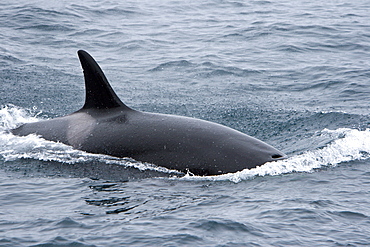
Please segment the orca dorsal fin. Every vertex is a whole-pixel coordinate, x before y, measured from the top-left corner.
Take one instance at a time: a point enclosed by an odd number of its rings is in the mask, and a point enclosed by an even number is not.
[[[112,88],[100,67],[91,55],[90,55],[85,51],[79,49],[78,54],[82,68],[84,73],[86,94],[85,103],[82,109],[109,109],[118,107],[122,107],[128,110],[129,108],[121,101]]]

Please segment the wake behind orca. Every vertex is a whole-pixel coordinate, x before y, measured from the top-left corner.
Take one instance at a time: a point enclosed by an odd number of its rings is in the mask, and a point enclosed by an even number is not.
[[[13,134],[21,136],[36,134],[47,140],[59,142],[72,146],[77,149],[93,153],[105,154],[117,157],[127,157],[184,172],[188,171],[197,175],[215,175],[239,171],[248,168],[253,168],[268,162],[286,158],[285,154],[271,146],[257,139],[225,126],[208,121],[187,117],[143,112],[131,109],[121,101],[111,87],[103,72],[97,63],[87,52],[80,50],[78,54],[84,73],[86,93],[85,104],[81,109],[67,116],[31,123],[27,123],[11,131]]]

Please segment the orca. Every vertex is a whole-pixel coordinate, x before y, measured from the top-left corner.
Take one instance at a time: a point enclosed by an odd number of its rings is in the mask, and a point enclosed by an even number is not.
[[[235,172],[256,167],[265,163],[286,158],[285,154],[264,142],[233,129],[216,123],[189,117],[144,112],[135,110],[125,105],[119,98],[113,90],[103,72],[95,60],[85,51],[79,49],[78,54],[84,75],[86,92],[84,105],[80,110],[68,115],[48,120],[24,124],[10,131],[14,134],[20,136],[35,134],[47,140],[64,143],[77,149],[92,153],[103,154],[118,157],[126,157],[183,172],[189,172],[196,175],[216,175]]]

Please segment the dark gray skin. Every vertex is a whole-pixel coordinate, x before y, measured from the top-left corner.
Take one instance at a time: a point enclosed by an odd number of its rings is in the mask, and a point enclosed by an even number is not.
[[[129,157],[139,161],[146,162],[184,172],[188,171],[197,175],[215,175],[239,171],[248,168],[253,168],[268,162],[286,158],[285,154],[271,146],[257,139],[225,126],[203,120],[179,116],[141,112],[132,109],[123,104],[111,87],[101,69],[92,57],[84,51],[77,51],[84,71],[86,91],[86,99],[84,107],[76,112],[63,117],[32,123],[27,123],[11,131],[16,135],[24,136],[31,134],[37,134],[47,140],[58,141],[72,146],[77,149],[93,153],[105,154],[117,157]]]

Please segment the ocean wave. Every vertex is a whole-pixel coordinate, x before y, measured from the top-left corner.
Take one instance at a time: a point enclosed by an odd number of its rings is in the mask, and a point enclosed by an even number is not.
[[[40,120],[36,117],[42,113],[35,110],[28,110],[11,105],[0,108],[0,155],[5,162],[23,159],[31,159],[43,161],[50,161],[71,164],[88,163],[99,162],[105,164],[109,164],[120,165],[124,167],[131,167],[143,171],[147,170],[170,174],[176,174],[182,176],[180,172],[151,164],[140,162],[130,158],[118,158],[107,155],[89,153],[74,149],[70,146],[57,142],[47,141],[35,135],[30,135],[21,137],[12,135],[9,130],[18,126],[23,123],[39,121]],[[313,172],[314,170],[330,166],[336,166],[341,163],[370,158],[370,129],[361,130],[348,128],[340,128],[335,130],[323,129],[316,140],[326,139],[324,146],[293,156],[285,160],[267,163],[258,167],[234,173],[215,176],[194,176],[190,174],[186,174],[182,179],[189,180],[198,180],[227,181],[238,182],[250,179],[257,176],[272,176],[297,172]],[[333,113],[321,114],[325,115]]]
[[[22,137],[15,136],[9,133],[0,132],[0,155],[5,162],[13,161],[23,159],[30,159],[49,162],[56,162],[74,165],[75,164],[101,163],[111,165],[119,165],[126,168],[131,167],[143,171],[147,170],[171,174],[181,174],[180,172],[157,166],[147,163],[140,162],[130,158],[117,158],[112,156],[99,154],[94,154],[74,149],[70,146],[57,142],[48,141],[35,135],[30,135]]]
[[[196,77],[208,78],[212,77],[227,76],[246,77],[255,74],[259,74],[262,72],[258,70],[248,69],[243,69],[233,66],[223,66],[215,64],[211,62],[205,62],[197,64],[197,63],[190,62],[186,60],[180,60],[178,61],[171,61],[163,63],[159,65],[154,68],[149,70],[150,71],[154,72],[172,70],[177,70],[175,71],[182,70],[188,72]]]
[[[31,5],[24,5],[17,8],[11,9],[7,12],[9,16],[8,21],[9,19],[7,26],[11,27],[15,27],[24,28],[42,25],[44,24],[48,26],[53,25],[57,25],[58,27],[57,31],[66,31],[64,26],[57,23],[63,23],[71,18],[81,18],[81,16],[75,14],[64,10],[62,11],[58,11],[50,9],[38,7],[35,7]],[[59,20],[58,22],[53,20]],[[62,29],[59,28],[62,27]]]
[[[181,60],[177,61],[172,61],[163,63],[159,65],[152,69],[149,70],[152,71],[162,71],[166,69],[173,68],[177,69],[183,67],[187,68],[188,67],[194,67],[196,66],[192,63],[186,60]]]
[[[26,136],[15,136],[8,131],[24,123],[40,121],[37,117],[41,112],[35,112],[35,110],[27,110],[11,105],[2,107],[0,110],[0,157],[6,162],[22,159],[31,159],[43,161],[50,161],[71,164],[87,163],[100,162],[104,164],[120,165],[124,167],[132,167],[142,171],[149,170],[163,173],[174,174],[181,174],[180,172],[162,167],[160,167],[147,163],[140,162],[129,158],[119,158],[106,155],[89,153],[71,148],[72,147],[59,142],[48,141],[33,134]]]
[[[293,156],[287,159],[274,162],[270,162],[258,167],[244,170],[239,172],[215,176],[201,177],[188,174],[182,179],[189,180],[200,180],[223,181],[231,181],[236,183],[253,178],[257,176],[273,176],[297,172],[312,172],[318,169],[330,166],[334,167],[342,163],[358,160],[368,159],[370,156],[370,129],[362,130],[364,131],[354,129],[344,128],[340,128],[336,130],[331,130],[325,129],[320,133],[322,135],[331,137],[333,141],[324,147],[315,150],[307,151],[301,154]]]

